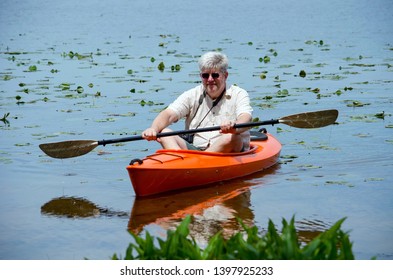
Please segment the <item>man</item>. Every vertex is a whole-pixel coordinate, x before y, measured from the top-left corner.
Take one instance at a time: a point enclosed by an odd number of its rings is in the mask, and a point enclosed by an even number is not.
[[[164,149],[195,149],[213,152],[239,152],[249,149],[250,137],[248,128],[234,128],[235,124],[250,122],[252,119],[252,108],[250,105],[249,95],[245,90],[233,85],[227,88],[226,81],[228,77],[228,60],[225,54],[217,52],[208,52],[201,56],[198,62],[202,84],[181,94],[178,98],[157,116],[150,127],[142,133],[142,137],[148,140],[158,140]],[[157,139],[157,133],[171,131],[168,126],[183,118],[186,118],[185,125],[187,130],[192,129],[215,126],[220,126],[220,130],[198,133],[188,142],[180,136],[174,136],[164,137]]]

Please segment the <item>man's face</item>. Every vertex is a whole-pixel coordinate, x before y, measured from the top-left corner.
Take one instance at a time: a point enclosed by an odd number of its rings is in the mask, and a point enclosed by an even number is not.
[[[226,87],[226,80],[228,76],[227,72],[224,73],[217,69],[205,69],[205,70],[201,72],[200,77],[201,75],[202,82],[205,88],[207,93],[210,97],[214,99],[218,97]]]

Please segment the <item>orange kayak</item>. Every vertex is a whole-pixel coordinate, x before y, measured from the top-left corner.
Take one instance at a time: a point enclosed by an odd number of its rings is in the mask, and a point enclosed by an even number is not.
[[[281,143],[271,134],[267,133],[265,139],[261,140],[251,139],[250,150],[238,153],[222,153],[188,150],[159,150],[154,154],[148,156],[142,160],[136,159],[131,161],[127,168],[136,196],[147,196],[177,190],[195,187],[245,176],[262,170],[271,167],[277,163],[281,150]]]

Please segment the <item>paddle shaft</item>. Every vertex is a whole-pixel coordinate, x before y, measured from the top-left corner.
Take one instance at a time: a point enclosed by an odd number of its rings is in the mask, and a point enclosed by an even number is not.
[[[145,139],[140,135],[135,135],[135,136],[106,140],[97,141],[93,140],[75,140],[52,143],[40,144],[39,147],[48,155],[54,158],[69,158],[83,155],[91,151],[99,145],[104,145],[125,142],[140,140]],[[287,116],[279,119],[275,119],[264,121],[252,122],[237,124],[233,127],[240,128],[254,127],[264,125],[284,124],[292,127],[301,128],[317,128],[326,126],[334,123],[338,116],[338,110],[324,110],[322,111],[308,112]],[[199,133],[203,132],[220,130],[221,126],[215,126],[211,127],[201,128],[196,129],[175,131],[165,132],[156,134],[158,138],[170,136]]]
[[[204,132],[220,130],[222,128],[219,126],[214,126],[212,127],[201,128],[186,130],[181,130],[159,133],[157,134],[157,138],[172,136],[178,135],[191,134],[199,133]],[[140,135],[137,135],[133,136],[114,139],[104,140],[97,141],[98,145],[102,145],[104,146],[108,144],[112,144],[126,142],[142,140],[145,139]],[[272,125],[277,124],[281,121],[277,119],[271,119],[273,120],[254,122],[250,122],[238,124],[234,124],[234,128],[243,128],[256,126],[267,125]]]

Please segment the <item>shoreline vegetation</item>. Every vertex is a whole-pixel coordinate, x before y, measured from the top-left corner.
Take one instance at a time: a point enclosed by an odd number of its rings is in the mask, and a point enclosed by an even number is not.
[[[348,232],[344,232],[341,227],[346,218],[340,219],[331,227],[316,237],[306,244],[300,242],[296,230],[294,216],[289,222],[282,218],[282,228],[279,232],[276,227],[270,219],[266,233],[261,234],[256,226],[248,227],[239,219],[238,220],[244,231],[235,233],[230,238],[225,239],[220,232],[212,237],[205,248],[201,248],[194,239],[189,237],[189,225],[192,220],[192,216],[187,216],[175,230],[168,230],[166,240],[159,238],[154,238],[146,230],[145,237],[142,237],[130,232],[135,242],[129,244],[124,257],[116,254],[112,255],[112,260],[118,260],[122,259],[127,260],[355,260],[352,250],[352,243],[350,240]]]

